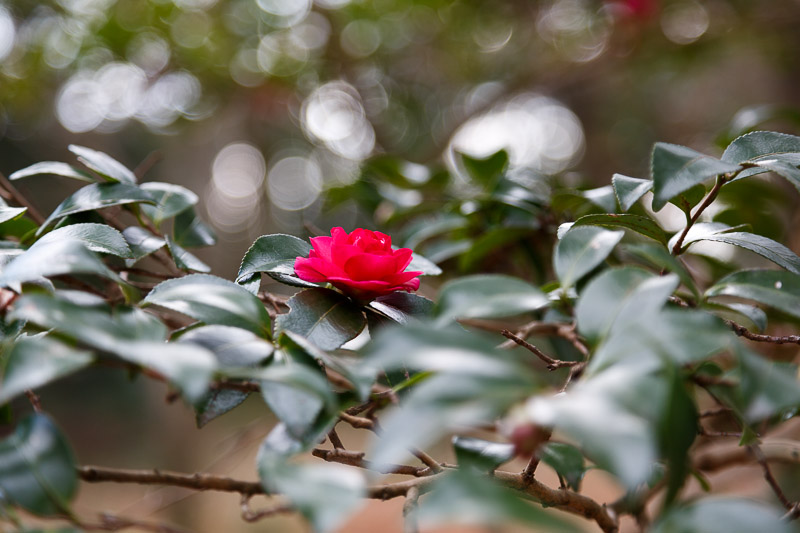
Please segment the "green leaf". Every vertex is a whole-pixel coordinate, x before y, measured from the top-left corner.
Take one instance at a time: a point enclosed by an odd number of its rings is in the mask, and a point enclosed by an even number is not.
[[[91,363],[93,359],[90,354],[70,348],[65,345],[47,338],[26,337],[18,340],[8,348],[8,352],[0,362],[0,373],[2,377],[0,384],[0,406],[29,389],[34,389],[45,385],[55,380],[75,372]]]
[[[627,212],[645,194],[653,188],[653,181],[630,177],[615,173],[612,177],[612,183],[616,197],[623,212]]]
[[[16,180],[31,176],[47,174],[56,175],[75,179],[80,181],[89,182],[93,182],[97,181],[94,177],[87,173],[77,169],[65,163],[61,162],[43,161],[12,173],[9,177],[10,180]]]
[[[173,241],[168,235],[166,238],[166,243],[172,257],[177,267],[183,270],[189,270],[206,273],[210,271],[211,269],[208,265]]]
[[[37,241],[37,246],[45,243],[66,240],[78,240],[88,249],[94,252],[110,254],[123,258],[130,258],[134,257],[133,253],[122,233],[108,225],[92,223],[80,223],[61,227],[46,234]]]
[[[46,228],[56,220],[67,216],[108,207],[132,203],[155,203],[150,195],[136,186],[125,183],[106,183],[102,184],[93,184],[83,187],[61,202],[40,227],[36,235],[41,234]]]
[[[68,510],[68,504],[75,494],[78,484],[73,453],[65,437],[47,415],[35,414],[21,421],[13,433],[0,442],[0,491],[4,498],[34,514],[41,515],[49,515],[60,514]]]
[[[209,246],[216,244],[217,240],[214,231],[197,216],[193,208],[188,208],[177,215],[174,220],[173,227],[173,238],[176,243],[183,247],[191,248]]]
[[[248,331],[238,328],[226,326],[213,325],[199,327],[183,333],[178,340],[179,343],[187,343],[201,346],[212,352],[219,368],[256,366],[264,363],[272,357],[274,346],[270,343]],[[218,388],[212,391],[195,405],[197,426],[202,427],[213,419],[226,413],[240,404],[248,397],[249,393],[231,389]]]
[[[667,484],[666,505],[671,504],[684,484],[686,477],[690,474],[691,464],[689,450],[697,435],[699,416],[694,402],[689,394],[682,375],[676,368],[672,367],[667,369],[669,383],[668,397],[663,406],[664,412],[660,418],[658,428],[658,438],[661,455],[666,459],[668,467],[666,477]]]
[[[20,208],[6,207],[0,207],[0,224],[6,222],[16,219],[23,215],[28,209],[24,207]]]
[[[434,218],[422,220],[415,224],[408,233],[403,246],[413,249],[417,247],[423,242],[433,237],[456,230],[464,228],[469,225],[469,220],[461,215],[451,214],[440,214]]]
[[[442,269],[437,266],[434,262],[412,251],[412,258],[410,264],[406,267],[406,271],[419,271],[423,273],[420,275],[429,275],[436,276],[442,274]]]
[[[588,200],[608,213],[616,210],[616,203],[615,192],[612,186],[604,186],[597,188],[583,191],[579,191],[579,195]]]
[[[761,355],[738,346],[737,353],[741,369],[740,385],[741,389],[741,404],[739,410],[746,421],[752,424],[779,414],[783,411],[800,407],[800,384],[798,380],[798,368],[796,364],[778,363],[764,360]]]
[[[580,485],[587,470],[583,454],[576,447],[563,443],[549,442],[541,449],[541,460],[555,470],[558,475],[566,481],[569,487],[576,491],[580,491]]]
[[[431,316],[434,308],[434,302],[422,296],[406,292],[398,291],[380,297],[370,302],[369,307],[377,310],[386,316],[399,323],[404,324],[417,319],[423,319]]]
[[[119,283],[123,283],[121,279],[104,264],[97,255],[90,251],[80,242],[73,240],[60,240],[34,245],[25,252],[17,256],[6,265],[0,274],[0,285],[5,286],[38,280],[38,279],[68,274],[95,274],[112,280]]]
[[[333,350],[357,336],[363,329],[366,324],[366,320],[360,307],[347,297],[335,291],[321,288],[315,288],[302,291],[293,296],[287,303],[290,308],[290,312],[276,317],[276,332],[290,331],[300,335],[323,350]]]
[[[678,195],[714,176],[738,171],[741,167],[737,164],[725,162],[683,146],[664,143],[656,143],[653,150],[651,170],[654,184],[653,189],[654,194],[653,207],[656,211],[662,209],[664,205]]]
[[[687,216],[690,215],[692,209],[702,201],[706,194],[706,189],[702,184],[698,184],[672,198],[669,202],[683,211]]]
[[[516,315],[540,309],[548,305],[548,298],[541,290],[520,279],[504,275],[490,274],[463,277],[446,283],[442,288],[435,309],[438,324],[446,324],[458,318],[492,318]]]
[[[677,275],[683,285],[691,291],[695,298],[699,299],[699,293],[693,279],[681,262],[666,249],[662,246],[650,243],[639,243],[635,244],[627,244],[623,246],[623,250],[655,268],[659,271],[668,271]]]
[[[132,254],[132,259],[126,261],[126,266],[130,267],[143,258],[151,254],[166,245],[166,241],[137,226],[131,226],[123,230],[122,234],[129,246]]]
[[[743,325],[748,329],[757,333],[765,331],[767,326],[767,315],[761,308],[751,305],[741,303],[727,302],[723,303],[715,302],[706,302],[703,306],[703,308],[724,319],[733,321]]]
[[[137,181],[136,177],[132,171],[110,156],[104,153],[88,148],[76,145],[69,145],[69,150],[76,155],[81,162],[89,168],[106,178],[112,181],[133,184]]]
[[[800,183],[797,178],[797,166],[800,162],[800,137],[781,133],[764,131],[757,131],[738,137],[727,147],[722,156],[722,160],[731,163],[757,163],[759,167],[745,169],[738,175],[738,179],[758,174],[772,170],[789,179],[797,187]]]
[[[237,282],[240,283],[258,272],[279,273],[290,275],[294,275],[294,262],[297,257],[307,257],[311,249],[311,245],[305,241],[290,235],[278,234],[260,236],[251,246],[243,257],[237,276]]]
[[[758,235],[746,232],[727,232],[695,237],[691,242],[685,244],[685,247],[694,242],[702,240],[720,242],[740,247],[756,253],[782,267],[796,274],[800,274],[800,258],[788,248],[781,244],[771,239]]]
[[[503,176],[505,171],[508,167],[509,159],[507,152],[505,150],[501,150],[485,158],[475,158],[462,153],[459,154],[464,167],[472,180],[481,185],[487,190],[491,191],[495,188]]]
[[[361,505],[366,492],[366,485],[361,474],[343,465],[327,464],[296,464],[282,463],[274,464],[270,461],[258,461],[258,469],[262,484],[268,491],[283,494],[292,504],[310,523],[313,531],[323,533],[335,531],[344,523],[345,519]]]
[[[141,185],[141,189],[147,191],[156,202],[156,206],[142,205],[142,210],[158,227],[165,220],[169,219],[187,210],[198,202],[198,198],[196,194],[183,186],[168,183],[156,182],[149,182]]]
[[[457,460],[460,467],[473,467],[479,470],[488,471],[492,471],[501,465],[513,459],[515,455],[514,445],[507,443],[499,443],[471,437],[453,436],[452,442],[456,455]]]
[[[511,521],[529,526],[535,531],[564,532],[574,533],[577,528],[553,515],[538,505],[533,505],[525,501],[516,493],[486,476],[480,476],[473,472],[458,470],[446,474],[436,482],[427,495],[419,504],[418,517],[420,522],[426,529],[447,524],[472,525],[476,524],[489,525],[501,525]]]
[[[793,273],[773,270],[745,270],[733,273],[720,280],[705,292],[706,298],[721,296],[731,296],[755,301],[776,309],[800,319],[800,276]]]
[[[793,530],[788,522],[781,520],[781,514],[778,510],[761,503],[746,499],[717,497],[704,499],[687,505],[673,507],[659,519],[652,529],[652,533],[750,533],[760,531],[775,533],[789,533]]]
[[[580,227],[568,230],[557,244],[553,257],[554,267],[563,288],[566,289],[570,287],[581,278],[590,272],[605,260],[624,235],[624,231],[610,231],[595,227]]]
[[[667,236],[663,229],[652,219],[648,217],[630,214],[596,214],[583,216],[574,222],[573,227],[580,226],[597,226],[609,228],[626,228],[666,245],[667,241]]]
[[[226,325],[246,329],[264,338],[270,338],[270,318],[260,300],[241,287],[234,283],[218,277],[204,274],[193,274],[178,278],[167,280],[156,286],[143,301],[143,305],[158,305],[186,315],[207,324]]]

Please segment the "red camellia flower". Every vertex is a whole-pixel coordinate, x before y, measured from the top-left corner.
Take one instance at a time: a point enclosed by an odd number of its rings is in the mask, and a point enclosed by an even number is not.
[[[308,258],[298,257],[295,261],[295,272],[299,278],[312,282],[329,282],[345,293],[359,300],[370,301],[382,295],[401,290],[410,292],[419,289],[421,271],[404,272],[411,261],[412,250],[408,248],[393,250],[391,246],[391,237],[383,233],[359,228],[348,234],[342,227],[336,227],[331,230],[331,236],[310,238],[313,247]]]

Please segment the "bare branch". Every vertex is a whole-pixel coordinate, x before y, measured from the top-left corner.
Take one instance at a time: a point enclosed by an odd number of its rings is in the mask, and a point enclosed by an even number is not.
[[[748,446],[748,447],[763,470],[765,480],[773,491],[778,499],[787,511],[791,513],[796,505],[789,501],[772,473],[766,458],[760,447],[756,444]]]
[[[256,511],[251,508],[249,504],[251,495],[243,494],[241,500],[241,518],[245,521],[250,523],[259,521],[259,520],[279,514],[287,513],[296,511],[291,504],[284,502],[265,509]]]
[[[774,336],[762,334],[758,334],[751,332],[746,327],[729,320],[724,321],[737,335],[753,341],[780,344],[800,344],[800,335]]]
[[[168,471],[150,470],[128,470],[107,468],[95,466],[82,466],[77,469],[79,477],[86,482],[106,482],[129,483],[149,485],[165,485],[178,486],[201,491],[210,490],[228,492],[237,492],[250,495],[265,493],[261,483],[237,480],[231,478],[202,473],[186,474]]]
[[[411,487],[406,494],[406,499],[403,506],[404,528],[404,533],[418,533],[419,530],[415,514],[415,511],[418,503],[419,493],[419,489],[416,487]]]
[[[554,359],[543,352],[540,349],[524,340],[508,330],[502,330],[500,333],[507,338],[530,351],[546,364],[548,370],[553,371],[565,367],[572,367],[580,364],[580,361],[566,361]]]

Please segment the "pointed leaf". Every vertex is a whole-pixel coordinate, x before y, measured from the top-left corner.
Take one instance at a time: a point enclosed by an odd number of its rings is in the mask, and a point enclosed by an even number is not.
[[[102,176],[112,181],[134,184],[137,180],[134,173],[115,159],[105,153],[81,146],[75,145],[69,145],[69,150],[76,155],[82,163]]]
[[[45,243],[71,239],[80,241],[86,248],[94,252],[110,254],[123,258],[133,258],[133,253],[122,233],[108,225],[92,223],[81,223],[61,227],[46,234],[37,241],[37,246]]]
[[[174,220],[173,225],[173,238],[176,243],[183,247],[190,248],[209,246],[216,244],[217,240],[216,236],[213,230],[196,215],[194,208],[188,208],[177,215]]]
[[[87,173],[62,162],[44,161],[19,170],[13,173],[9,176],[9,180],[16,180],[31,176],[49,174],[72,178],[77,180],[91,183],[97,181],[94,177]]]
[[[579,491],[581,482],[588,468],[586,467],[583,455],[577,448],[571,445],[563,443],[549,442],[542,448],[541,455],[541,460],[555,470],[560,477],[564,479],[573,490]]]
[[[57,219],[78,213],[95,210],[112,206],[133,203],[155,203],[150,195],[136,186],[124,183],[105,183],[88,185],[80,189],[59,204],[41,226],[37,232],[39,234]]]
[[[132,254],[132,259],[126,261],[126,266],[130,267],[140,260],[166,245],[165,240],[152,234],[148,231],[137,226],[131,226],[123,230],[122,234],[129,246]]]
[[[626,228],[666,245],[667,241],[667,236],[663,229],[652,218],[637,215],[627,214],[596,214],[583,216],[574,222],[573,227],[586,225],[610,228]]]
[[[208,265],[173,241],[168,235],[166,241],[167,247],[177,267],[183,270],[188,270],[205,273],[209,272],[212,269]]]
[[[86,352],[74,350],[65,345],[47,338],[28,337],[19,339],[9,347],[5,360],[5,368],[0,370],[2,377],[0,384],[0,406],[29,389],[34,389],[45,385],[57,379],[75,372],[91,363],[93,359],[91,355]]]
[[[14,432],[0,442],[0,493],[4,498],[34,514],[41,515],[53,515],[65,512],[76,491],[78,484],[73,453],[65,437],[47,415],[35,414],[21,421]]]
[[[705,296],[709,298],[719,296],[732,296],[755,301],[776,309],[800,319],[800,276],[792,273],[773,270],[746,270],[733,273],[720,280],[713,286],[706,291]]]
[[[745,169],[736,177],[739,179],[769,171],[773,171],[790,180],[796,187],[800,186],[799,174],[797,167],[800,163],[800,137],[776,132],[758,131],[739,136],[728,146],[722,156],[722,160],[733,163],[756,163],[758,167]]]
[[[434,307],[434,302],[420,295],[398,291],[378,298],[369,303],[369,307],[377,310],[386,316],[399,323],[404,324],[412,320],[419,319],[423,319],[432,315]]]
[[[175,184],[156,182],[149,182],[139,185],[141,189],[147,191],[155,201],[156,205],[152,206],[148,205],[142,205],[142,211],[158,226],[165,220],[169,219],[187,210],[198,202],[198,198],[196,194],[187,188]]]
[[[366,324],[366,320],[360,307],[351,300],[338,292],[327,289],[316,288],[304,290],[298,293],[286,303],[291,308],[289,313],[278,316],[276,320],[276,332],[289,331],[300,335],[323,350],[333,350],[357,336],[363,329]]]
[[[623,212],[627,212],[645,194],[653,188],[653,181],[630,177],[619,174],[614,174],[612,178],[612,183],[616,197]]]
[[[143,305],[153,304],[168,308],[208,324],[227,325],[246,329],[264,338],[270,338],[270,319],[262,303],[254,296],[236,284],[218,277],[202,274],[194,274],[165,281],[156,286],[143,301]]]
[[[759,235],[746,232],[728,232],[695,237],[687,246],[693,242],[701,240],[720,242],[740,247],[756,253],[795,274],[800,274],[800,258],[787,247],[771,239]]]
[[[654,185],[653,189],[654,193],[653,208],[657,211],[664,207],[672,198],[696,185],[700,184],[704,181],[715,176],[740,170],[740,165],[725,162],[683,146],[664,143],[656,143],[652,157],[652,174]]]
[[[553,258],[555,270],[563,288],[568,288],[591,271],[605,260],[624,235],[623,231],[610,231],[595,227],[580,227],[569,230],[557,244]]]
[[[280,273],[294,276],[294,262],[297,257],[307,257],[311,249],[311,245],[305,241],[290,235],[278,234],[260,236],[250,247],[243,258],[237,277],[237,283],[250,277],[256,273],[263,272]]]
[[[435,309],[438,324],[446,324],[458,318],[495,318],[520,314],[540,309],[548,305],[549,301],[546,295],[536,287],[520,279],[504,275],[491,274],[462,277],[447,283],[442,287]]]

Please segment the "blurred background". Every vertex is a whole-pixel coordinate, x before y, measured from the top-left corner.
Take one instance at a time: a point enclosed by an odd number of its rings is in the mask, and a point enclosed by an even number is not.
[[[574,206],[568,198],[550,198],[552,189],[573,188],[577,197],[601,205],[613,172],[647,178],[651,146],[656,140],[682,144],[716,155],[737,134],[762,128],[800,134],[800,0],[87,0],[0,0],[0,171],[6,175],[40,160],[75,162],[66,145],[74,143],[105,151],[132,168],[148,169],[144,179],[182,184],[200,195],[199,212],[218,236],[218,245],[196,252],[218,275],[232,279],[245,251],[258,235],[279,232],[305,236],[340,225],[390,228],[397,243],[411,246],[454,271],[515,270],[491,262],[491,250],[552,224],[537,207],[551,202]],[[180,404],[164,408],[162,388],[101,372],[46,389],[43,400],[73,438],[82,463],[215,471],[252,478],[252,455],[272,421],[256,398],[195,436],[191,412]],[[147,492],[131,487],[86,487],[84,509],[161,513],[197,531],[290,531],[288,524],[247,526],[238,520],[238,500],[232,496],[192,495],[191,504],[171,503],[174,491]],[[765,191],[752,181],[753,212],[745,214],[761,233],[790,242],[796,192],[788,188],[770,203],[760,203]],[[518,211],[487,211],[462,154],[481,159],[505,148],[509,159],[508,181],[493,200]],[[46,214],[77,185],[54,177],[35,177],[18,185]],[[769,227],[760,215],[777,207],[787,224]],[[472,223],[474,213],[486,213],[492,230],[483,235],[488,222]],[[538,280],[547,268],[532,261]],[[105,391],[114,402],[99,401]],[[398,505],[387,516],[398,518]]]

